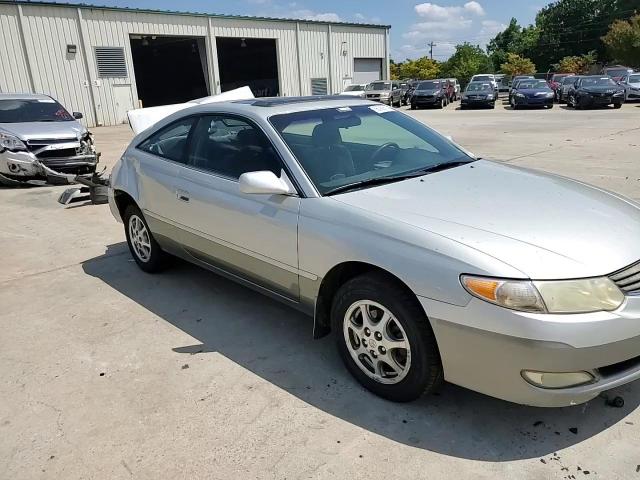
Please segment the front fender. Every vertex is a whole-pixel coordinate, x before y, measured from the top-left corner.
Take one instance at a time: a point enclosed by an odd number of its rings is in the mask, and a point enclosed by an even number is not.
[[[122,222],[120,211],[117,204],[117,199],[118,195],[125,194],[129,196],[142,209],[141,200],[137,173],[138,169],[137,161],[134,158],[126,153],[117,161],[112,170],[109,183],[109,203],[112,214],[119,222]]]

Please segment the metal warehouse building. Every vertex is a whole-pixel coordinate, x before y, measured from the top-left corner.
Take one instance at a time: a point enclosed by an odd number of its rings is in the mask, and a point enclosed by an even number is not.
[[[0,92],[35,92],[48,94],[56,98],[70,110],[83,112],[88,126],[111,125],[126,122],[126,112],[132,108],[182,102],[246,85],[250,86],[256,96],[286,96],[337,93],[347,84],[389,78],[389,26],[384,26],[157,11],[35,2],[0,1]]]

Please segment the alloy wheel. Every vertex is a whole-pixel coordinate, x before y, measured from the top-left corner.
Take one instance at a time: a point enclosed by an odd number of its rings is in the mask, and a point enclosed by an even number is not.
[[[129,235],[133,250],[139,260],[146,263],[151,259],[151,240],[146,226],[140,217],[136,215],[132,215],[129,219]]]
[[[409,371],[411,364],[411,348],[405,330],[393,314],[381,304],[368,300],[362,300],[354,303],[347,309],[343,322],[343,332],[348,351],[356,364],[367,376],[380,383],[387,384],[396,384],[403,380]]]

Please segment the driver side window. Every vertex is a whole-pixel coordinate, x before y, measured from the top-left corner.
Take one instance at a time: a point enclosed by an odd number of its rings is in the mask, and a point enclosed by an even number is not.
[[[179,120],[158,131],[142,142],[137,148],[143,151],[174,161],[184,164],[187,162],[186,154],[189,135],[195,121],[193,116],[188,118]]]

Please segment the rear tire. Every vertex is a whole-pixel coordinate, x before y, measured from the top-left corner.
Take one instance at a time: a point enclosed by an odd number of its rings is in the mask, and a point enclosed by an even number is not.
[[[125,211],[124,217],[125,233],[128,246],[133,257],[139,267],[144,271],[148,273],[155,273],[161,271],[166,264],[167,254],[163,252],[159,245],[155,240],[140,209],[135,205],[129,205]]]
[[[622,105],[621,103],[614,103],[613,107],[615,108],[613,109],[619,109],[623,106]]]
[[[397,284],[394,279],[378,272],[362,275],[346,282],[338,291],[333,300],[331,313],[332,325],[336,338],[338,351],[350,373],[366,388],[375,394],[392,401],[408,402],[436,389],[443,383],[443,370],[435,337],[428,319],[414,295]]]

